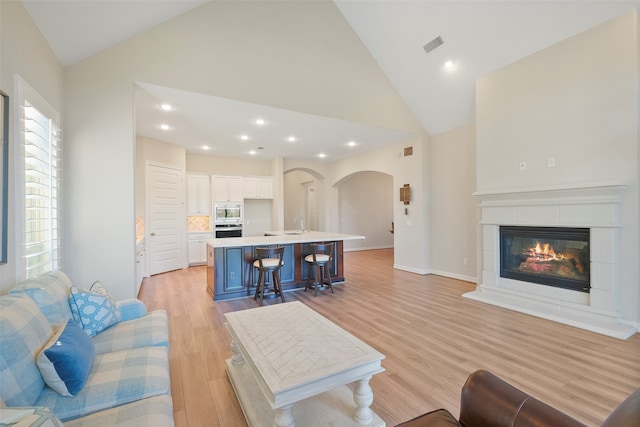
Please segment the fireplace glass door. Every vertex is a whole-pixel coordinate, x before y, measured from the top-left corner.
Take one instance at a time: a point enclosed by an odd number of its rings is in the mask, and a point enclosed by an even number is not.
[[[590,292],[590,267],[589,228],[534,227],[500,226],[500,273],[501,277],[573,290],[583,292]]]

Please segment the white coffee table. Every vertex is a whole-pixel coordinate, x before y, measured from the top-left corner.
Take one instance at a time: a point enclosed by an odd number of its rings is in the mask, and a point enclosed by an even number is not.
[[[380,363],[385,356],[300,302],[295,301],[225,314],[227,328],[231,336],[232,358],[226,361],[227,372],[249,425],[253,427],[271,427],[360,426],[383,427],[387,425],[370,408],[374,396],[368,382],[374,374],[384,371]],[[355,383],[353,391],[345,385]]]

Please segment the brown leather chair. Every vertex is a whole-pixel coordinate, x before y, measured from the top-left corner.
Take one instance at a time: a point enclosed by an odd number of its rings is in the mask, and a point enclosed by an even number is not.
[[[445,409],[441,409],[427,413],[399,425],[403,427],[447,427],[451,426],[462,427],[586,427],[582,423],[559,411],[514,387],[489,372],[482,370],[478,370],[470,375],[462,389],[461,398],[460,416],[458,420]],[[638,389],[616,408],[600,427],[640,427],[640,389]]]

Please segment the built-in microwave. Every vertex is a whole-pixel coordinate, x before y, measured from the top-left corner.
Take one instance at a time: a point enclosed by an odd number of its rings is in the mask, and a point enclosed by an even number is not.
[[[214,224],[242,224],[243,220],[243,204],[218,203],[214,203],[213,206]]]

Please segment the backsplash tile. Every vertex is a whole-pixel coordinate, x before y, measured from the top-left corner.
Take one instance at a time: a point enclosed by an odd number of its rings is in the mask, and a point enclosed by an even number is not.
[[[211,231],[210,222],[210,216],[187,216],[187,232],[207,232]]]
[[[136,216],[136,243],[138,243],[144,238],[145,234],[145,230],[144,217],[142,216]]]

